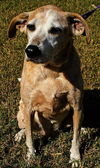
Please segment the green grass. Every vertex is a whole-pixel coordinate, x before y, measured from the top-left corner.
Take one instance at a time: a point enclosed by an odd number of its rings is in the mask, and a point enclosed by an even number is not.
[[[1,13],[0,18],[0,29],[1,27],[0,36],[0,43],[1,47],[0,54],[0,88],[1,92],[0,97],[0,151],[0,168],[24,168],[28,167],[25,160],[26,147],[24,141],[17,145],[14,141],[14,136],[18,129],[16,118],[16,116],[18,109],[18,105],[20,97],[19,94],[19,84],[16,78],[20,77],[23,63],[24,55],[24,49],[27,42],[25,35],[22,35],[18,33],[16,38],[11,40],[8,39],[7,34],[8,26],[11,19],[18,14],[24,11],[29,11],[34,9],[40,6],[48,4],[53,4],[57,5],[66,11],[70,11],[77,12],[81,14],[85,13],[87,11],[92,9],[91,4],[99,5],[97,0],[50,0],[51,1],[43,0],[0,0],[0,9]],[[99,112],[98,108],[100,95],[99,86],[100,79],[99,76],[99,57],[100,53],[99,48],[100,40],[100,12],[98,9],[93,15],[89,17],[88,21],[91,33],[91,43],[88,45],[86,44],[85,37],[79,37],[75,39],[75,45],[79,53],[81,61],[82,72],[84,81],[84,88],[85,92],[84,105],[85,119],[84,123],[88,130],[88,134],[81,134],[81,146],[82,160],[82,164],[81,168],[99,168],[100,164],[99,155],[100,157],[100,144],[99,131],[98,127],[99,123]],[[41,149],[41,154],[36,156],[33,160],[30,167],[35,168],[70,168],[69,162],[69,151],[71,144],[72,134],[72,130],[69,132],[60,130],[57,138],[53,140],[49,140],[48,144]]]

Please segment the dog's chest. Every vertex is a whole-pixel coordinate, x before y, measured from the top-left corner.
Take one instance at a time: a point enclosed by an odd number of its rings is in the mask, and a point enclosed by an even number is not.
[[[31,93],[31,97],[33,109],[31,110],[36,111],[37,111],[43,114],[44,117],[47,118],[55,120],[61,116],[63,112],[64,114],[65,112],[69,106],[68,107],[68,103],[67,99],[68,89],[66,81],[62,77],[62,75],[58,74],[60,75],[55,78],[51,78],[51,76],[47,78],[46,78],[40,82],[39,82],[35,88]]]
[[[54,106],[57,106],[57,108],[61,108],[59,107],[58,106],[63,103],[61,102],[65,99],[64,94],[66,94],[67,93],[69,89],[69,85],[68,80],[64,77],[63,73],[54,71],[50,69],[44,67],[40,65],[38,65],[36,66],[31,68],[31,66],[29,67],[26,66],[24,70],[22,75],[21,88],[21,96],[23,100],[26,100],[23,102],[31,101],[32,103],[34,99],[35,105],[40,103],[36,103],[41,99],[42,103],[39,104],[47,105],[46,104],[52,107],[53,105],[51,105],[55,102],[56,105]]]
[[[34,66],[34,63],[33,65],[30,61],[29,63],[25,63],[22,74],[21,86],[22,87],[20,88],[25,90],[26,88],[29,89],[29,92],[35,89],[37,86],[38,85],[41,83],[41,86],[43,82],[44,84],[44,80],[49,78],[53,79],[57,79],[55,78],[59,77],[59,73],[55,71],[49,70],[51,69],[46,68],[42,65],[38,65]]]

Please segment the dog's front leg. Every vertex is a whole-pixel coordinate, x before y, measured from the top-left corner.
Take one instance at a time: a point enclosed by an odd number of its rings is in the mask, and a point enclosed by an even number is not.
[[[77,108],[78,107],[74,107],[73,122],[73,136],[72,145],[70,151],[71,152],[70,157],[70,162],[72,163],[72,167],[78,167],[79,166],[80,158],[81,160],[80,154],[79,147],[80,149],[79,142],[80,128],[81,124],[82,112],[82,110]]]
[[[79,140],[81,125],[83,115],[82,114],[82,106],[81,101],[82,103],[81,98],[81,93],[78,89],[76,92],[73,92],[73,90],[69,93],[69,97],[68,97],[70,104],[73,109],[73,134],[72,145],[70,151],[71,152],[70,155],[70,163],[72,163],[72,167],[79,167],[79,165],[81,158],[79,148],[80,148],[79,144]]]
[[[26,140],[26,144],[28,148],[27,157],[28,161],[31,157],[32,156],[36,155],[35,154],[35,150],[33,146],[32,135],[31,119],[31,111],[32,113],[31,109],[26,108],[25,111],[25,130]]]

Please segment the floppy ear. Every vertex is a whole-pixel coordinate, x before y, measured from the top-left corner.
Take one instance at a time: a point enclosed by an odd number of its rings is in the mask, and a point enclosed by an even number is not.
[[[22,13],[12,19],[9,26],[8,33],[8,37],[11,38],[15,37],[17,29],[18,29],[22,32],[26,31],[25,30],[25,23],[27,22],[29,15],[29,13],[27,12],[23,12],[25,13]]]
[[[68,12],[67,14],[68,22],[71,26],[73,35],[83,35],[81,34],[85,35],[84,34],[86,35],[86,40],[88,44],[90,41],[89,27],[88,26],[86,22],[80,15],[76,13],[72,13]]]

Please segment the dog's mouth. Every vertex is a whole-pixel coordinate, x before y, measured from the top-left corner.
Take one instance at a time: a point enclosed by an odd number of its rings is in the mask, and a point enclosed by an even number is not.
[[[29,61],[39,64],[42,63],[40,64],[44,64],[48,62],[48,59],[46,58],[42,58],[42,56],[38,56],[37,58],[35,57],[36,58],[31,58],[27,57],[26,60]]]

